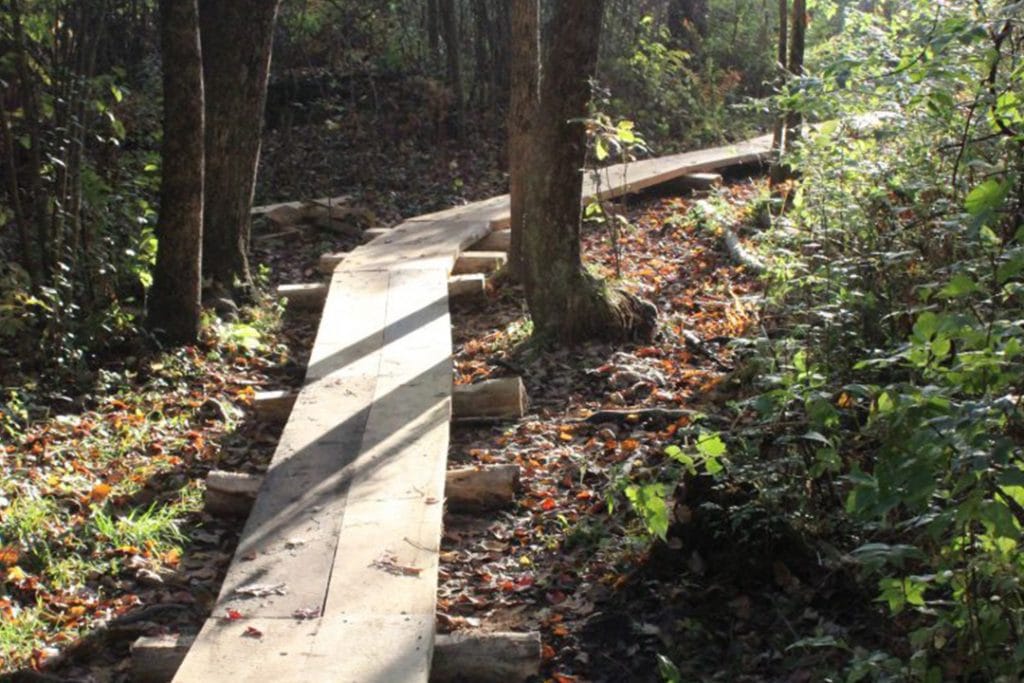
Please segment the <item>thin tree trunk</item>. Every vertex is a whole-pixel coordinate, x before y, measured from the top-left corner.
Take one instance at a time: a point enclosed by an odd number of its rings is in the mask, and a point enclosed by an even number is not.
[[[794,0],[793,7],[792,30],[788,69],[792,78],[801,78],[804,73],[805,38],[807,22],[806,0]],[[786,126],[786,143],[787,147],[799,139],[801,135],[802,115],[796,111],[792,111],[787,115]]]
[[[528,172],[529,132],[539,104],[540,54],[540,9],[539,0],[511,0],[511,16],[510,103],[508,125],[508,142],[511,240],[508,264],[509,271],[514,278],[521,281],[523,276],[523,253],[525,176]]]
[[[238,293],[245,297],[249,295],[252,281],[248,258],[250,229],[250,215],[260,151],[263,119],[270,65],[273,31],[280,0],[200,0],[206,107],[206,171],[203,264],[204,277],[213,280],[218,294]]]
[[[525,172],[523,218],[524,285],[535,333],[540,339],[571,345],[586,340],[653,336],[657,310],[650,304],[624,292],[611,291],[584,271],[580,250],[580,203],[587,136],[582,122],[591,96],[590,80],[595,72],[604,0],[559,0],[556,4],[551,43],[547,49],[541,77],[540,105],[530,132],[529,168]]]
[[[442,38],[445,45],[446,67],[446,77],[455,99],[455,109],[453,116],[455,132],[457,136],[461,136],[463,131],[464,115],[464,91],[462,81],[458,24],[454,0],[439,0],[440,17]]]
[[[783,111],[774,123],[772,148],[774,155],[774,160],[769,172],[769,182],[772,187],[782,182],[785,178],[786,173],[781,161],[786,149],[786,115]],[[786,82],[786,71],[788,48],[788,0],[778,0],[778,8],[779,22],[776,70],[779,74],[777,81],[777,88],[780,93]]]
[[[199,32],[198,0],[160,0],[161,18],[161,51],[163,62],[164,113],[160,215],[157,227],[158,253],[149,305],[149,324],[168,341],[174,343],[189,343],[197,340],[200,318],[200,272],[203,220],[204,141],[203,74]]]

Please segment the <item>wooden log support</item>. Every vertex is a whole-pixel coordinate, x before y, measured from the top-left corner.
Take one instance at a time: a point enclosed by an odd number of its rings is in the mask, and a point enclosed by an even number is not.
[[[263,476],[255,474],[214,470],[207,475],[204,499],[205,510],[211,515],[223,517],[245,517],[249,512],[262,484]]]
[[[170,635],[146,636],[138,638],[131,646],[131,673],[130,680],[140,683],[165,683],[171,680],[181,664],[194,641],[194,635]]]
[[[510,249],[511,243],[511,230],[507,229],[500,229],[492,232],[481,240],[469,247],[469,251],[495,251],[506,252]]]
[[[518,376],[488,380],[470,385],[458,385],[454,387],[452,409],[454,420],[502,419],[519,419],[526,413],[527,397],[524,384]]]
[[[491,273],[504,266],[507,260],[507,253],[500,251],[469,251],[459,255],[452,270],[452,275],[476,273]]]
[[[487,633],[457,633],[436,636],[430,678],[431,683],[452,683],[456,681],[473,681],[477,683],[519,683],[538,675],[542,658],[541,636],[538,632],[523,633],[503,632]]]
[[[459,633],[435,636],[433,663],[429,680],[436,683],[465,680],[483,683],[518,683],[538,674],[542,655],[540,634],[536,632],[526,633],[495,632],[474,634]],[[193,635],[172,635],[142,636],[131,645],[131,680],[141,683],[165,683],[173,678],[194,641]]]
[[[678,186],[684,189],[695,191],[708,191],[721,186],[723,182],[723,178],[720,173],[692,173],[681,176],[675,181]]]
[[[289,307],[301,310],[317,310],[322,308],[328,292],[328,285],[324,283],[304,283],[302,284],[286,284],[278,286],[276,290],[277,297],[286,299]]]
[[[513,465],[496,465],[481,468],[467,467],[450,470],[446,473],[445,494],[448,508],[455,512],[472,512],[502,508],[511,505],[519,488],[520,467]],[[248,514],[263,481],[263,475],[215,470],[206,475],[205,511],[214,516],[227,517],[243,517]]]
[[[334,253],[327,253],[323,254],[319,257],[317,271],[324,275],[331,275],[339,264],[344,260],[347,254],[346,252],[336,252]]]
[[[362,237],[364,244],[372,241],[378,238],[391,233],[391,228],[383,227],[372,227],[365,230]]]
[[[482,468],[470,467],[449,470],[446,474],[445,496],[449,509],[456,512],[469,512],[498,509],[511,505],[519,486],[520,468],[516,465],[497,465]]]
[[[258,391],[254,397],[253,406],[257,417],[268,422],[279,423],[286,421],[291,412],[297,396],[297,392],[286,390]]]
[[[483,274],[466,274],[462,275],[454,275],[449,278],[448,289],[448,294],[450,299],[463,302],[478,300],[483,300],[486,295],[486,276]]]

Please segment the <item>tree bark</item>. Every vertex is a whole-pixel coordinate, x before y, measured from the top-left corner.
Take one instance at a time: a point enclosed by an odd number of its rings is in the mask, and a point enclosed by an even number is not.
[[[677,44],[688,51],[695,52],[699,50],[708,30],[708,9],[707,0],[670,0],[668,8],[668,20],[670,33]]]
[[[202,61],[197,0],[161,0],[161,50],[163,65],[164,114],[160,207],[157,234],[159,244],[149,305],[148,318],[150,326],[171,343],[192,343],[198,338],[200,315],[200,268],[202,248],[204,159],[204,109]]]
[[[511,0],[510,79],[510,102],[508,124],[508,147],[511,243],[508,255],[508,269],[513,278],[523,281],[524,190],[525,176],[528,172],[529,132],[539,104],[540,54],[540,35],[539,0]]]
[[[463,131],[464,115],[464,92],[462,79],[458,25],[454,0],[439,0],[440,18],[442,38],[445,46],[446,70],[446,77],[455,99],[455,109],[453,113],[454,131],[456,135],[461,137]]]
[[[788,70],[792,78],[801,78],[804,73],[805,38],[807,22],[806,0],[793,0],[792,32],[789,53]],[[797,111],[792,111],[787,114],[786,127],[786,146],[788,147],[800,138],[802,121],[802,115]]]
[[[248,296],[252,281],[248,258],[250,231],[250,214],[260,150],[263,116],[270,65],[273,31],[280,0],[200,0],[204,76],[206,87],[206,183],[203,276],[211,279],[219,293],[237,292]]]
[[[590,82],[596,67],[604,0],[557,0],[551,38],[542,69],[539,107],[531,128],[528,157],[529,167],[523,175],[523,281],[536,336],[541,339],[569,345],[592,339],[620,340],[631,337],[650,338],[656,328],[656,310],[651,304],[625,292],[611,290],[583,270],[580,247],[580,202],[586,146],[585,118],[591,94]]]

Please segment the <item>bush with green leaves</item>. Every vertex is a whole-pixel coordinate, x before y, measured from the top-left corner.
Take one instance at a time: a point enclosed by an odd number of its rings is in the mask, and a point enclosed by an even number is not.
[[[1024,386],[1024,85],[1024,27],[1019,2],[931,3],[908,0],[889,4],[886,13],[843,9],[841,35],[817,48],[801,88],[784,102],[815,118],[833,120],[811,132],[791,158],[800,176],[785,198],[792,207],[769,237],[777,262],[774,291],[790,345],[773,344],[759,393],[747,402],[769,423],[797,425],[775,439],[806,455],[803,476],[817,489],[836,484],[859,545],[848,548],[864,580],[877,586],[879,604],[895,615],[904,639],[893,642],[891,650],[855,654],[848,663],[847,680],[899,678],[933,681],[972,677],[1013,681],[1024,666],[1024,568],[1019,547],[1024,521]],[[838,9],[818,4],[832,22]],[[802,505],[812,508],[824,502],[811,496]]]

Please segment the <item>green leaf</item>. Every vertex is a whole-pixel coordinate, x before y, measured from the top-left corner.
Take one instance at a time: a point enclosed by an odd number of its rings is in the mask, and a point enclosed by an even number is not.
[[[696,444],[697,451],[706,458],[716,458],[725,455],[727,451],[726,445],[718,434],[714,433],[702,433]]]
[[[657,654],[658,672],[662,679],[663,683],[682,683],[682,674],[678,667],[666,656],[662,654]]]
[[[963,273],[957,273],[948,284],[939,291],[939,296],[946,298],[957,298],[966,296],[978,290],[978,286],[971,277]]]
[[[1007,181],[998,181],[990,178],[974,188],[968,195],[965,201],[965,208],[972,216],[979,217],[995,212],[1002,207],[1007,197],[1011,184]]]
[[[634,509],[640,516],[650,534],[662,540],[666,539],[668,528],[668,510],[665,500],[665,485],[656,483],[642,486],[630,485],[625,490],[625,494]]]
[[[595,154],[597,161],[603,161],[607,159],[609,155],[609,153],[605,143],[602,138],[596,138],[595,143]]]

